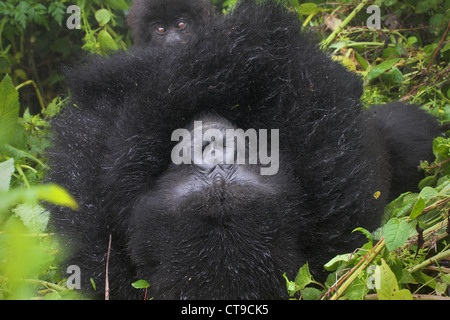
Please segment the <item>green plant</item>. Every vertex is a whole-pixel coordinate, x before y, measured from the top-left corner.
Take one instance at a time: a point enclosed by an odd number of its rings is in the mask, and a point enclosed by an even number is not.
[[[58,249],[58,244],[52,234],[47,233],[47,225],[49,218],[49,213],[41,203],[43,201],[57,205],[68,206],[74,209],[78,206],[72,197],[63,189],[53,184],[39,184],[47,168],[42,157],[45,150],[49,145],[49,125],[47,120],[52,117],[58,112],[60,104],[56,98],[40,115],[31,116],[27,109],[22,117],[19,116],[19,103],[18,92],[8,75],[0,82],[0,231],[0,299],[27,299],[35,295],[35,288],[45,288],[41,293],[46,299],[60,297],[71,292],[58,283],[58,276],[53,267]]]

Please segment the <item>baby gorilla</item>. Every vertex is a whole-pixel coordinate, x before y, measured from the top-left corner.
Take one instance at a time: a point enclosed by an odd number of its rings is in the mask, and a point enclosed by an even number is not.
[[[128,18],[128,23],[131,28],[134,41],[138,45],[171,46],[185,43],[191,40],[200,26],[204,25],[212,14],[213,8],[209,0],[134,0]]]
[[[416,186],[421,176],[416,169],[421,160],[433,160],[432,141],[439,133],[436,120],[417,106],[394,103],[363,110],[361,102],[362,82],[359,76],[349,71],[322,52],[308,34],[301,33],[297,14],[290,12],[276,0],[242,0],[230,15],[213,20],[180,50],[150,46],[107,57],[98,57],[67,72],[72,103],[53,124],[56,135],[53,151],[50,155],[51,180],[67,188],[79,203],[79,212],[57,207],[52,210],[52,223],[67,248],[68,259],[63,267],[80,266],[82,289],[92,297],[103,297],[107,255],[110,298],[143,298],[143,293],[130,285],[141,278],[150,283],[148,295],[156,299],[251,299],[288,298],[283,273],[292,279],[306,261],[317,280],[322,273],[324,264],[336,255],[352,251],[366,241],[363,234],[351,231],[358,227],[373,230],[378,227],[385,205],[400,193]],[[91,278],[96,284],[97,291],[92,290]]]

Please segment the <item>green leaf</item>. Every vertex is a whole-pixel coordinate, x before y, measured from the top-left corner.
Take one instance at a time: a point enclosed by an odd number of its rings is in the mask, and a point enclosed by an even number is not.
[[[147,281],[143,280],[139,280],[137,281],[132,283],[132,286],[137,289],[144,289],[149,287],[150,285]]]
[[[41,200],[50,202],[57,205],[69,207],[74,210],[77,210],[78,205],[74,199],[69,194],[66,190],[59,186],[54,184],[48,184],[46,185],[39,185],[33,186],[29,189],[25,190],[19,189],[13,189],[8,192],[0,192],[0,199],[3,199],[0,203],[0,214],[6,211],[10,207],[22,203],[34,204]]]
[[[383,59],[388,59],[393,57],[397,57],[401,54],[397,48],[387,48],[383,50],[382,55]]]
[[[98,37],[98,41],[102,50],[104,53],[108,53],[109,51],[113,51],[118,50],[118,47],[116,43],[109,33],[107,31],[103,30],[99,32]]]
[[[18,93],[14,86],[10,77],[7,74],[3,79],[0,84],[0,146],[5,144],[9,142],[13,136],[15,132],[18,118],[19,118],[19,102]]]
[[[376,78],[386,71],[390,69],[394,66],[394,64],[401,60],[401,58],[393,58],[389,60],[387,60],[372,68],[369,73],[367,77],[367,81],[368,79],[369,81]]]
[[[406,289],[400,290],[398,284],[397,279],[387,264],[384,259],[381,259],[382,265],[377,267],[376,273],[379,278],[379,286],[377,289],[377,293],[380,300],[412,300],[412,296],[410,292]]]
[[[422,197],[419,197],[414,206],[410,215],[410,219],[413,220],[417,218],[417,217],[421,215],[426,206],[425,201]]]
[[[404,221],[397,218],[391,218],[385,226],[384,236],[385,236],[386,247],[389,251],[393,251],[403,245],[407,240],[409,236],[409,228],[408,223]]]
[[[21,219],[23,223],[28,229],[32,233],[41,233],[45,232],[50,216],[50,212],[38,204],[21,204],[16,206],[12,211]]]
[[[367,70],[369,64],[368,63],[362,56],[358,54],[359,53],[355,51],[355,55],[356,59],[359,63],[363,69],[363,70]]]
[[[365,279],[358,278],[353,281],[351,285],[346,289],[345,294],[346,297],[351,300],[363,300],[365,295],[366,295],[368,290],[366,281],[364,281]]]
[[[90,278],[90,281],[92,286],[94,290],[95,292],[96,290],[96,286],[95,282],[93,278]]]
[[[106,2],[111,8],[121,10],[127,10],[128,8],[128,7],[127,3],[123,0],[106,0]]]
[[[419,194],[419,197],[423,199],[424,199],[425,202],[427,202],[432,198],[438,195],[438,191],[435,189],[431,187],[424,187]]]
[[[321,295],[321,291],[315,288],[305,288],[301,290],[302,300],[317,300],[319,299]]]
[[[312,277],[310,273],[308,263],[307,263],[301,267],[294,281],[297,286],[301,289],[305,288],[307,285],[311,283],[312,279]]]
[[[349,253],[350,254],[346,254],[338,255],[336,256],[327,263],[324,266],[325,269],[329,271],[333,271],[336,270],[341,263],[346,263],[350,261],[348,260],[355,256],[354,255]]]
[[[396,217],[401,217],[405,216],[417,200],[417,195],[408,192],[401,195],[384,208],[384,213],[382,219],[382,225],[386,224],[389,219]]]
[[[436,181],[436,176],[429,176],[423,179],[422,179],[418,186],[419,189],[422,189],[428,186],[429,186],[433,185]]]
[[[381,75],[383,79],[390,81],[390,82],[399,84],[403,83],[403,75],[399,69],[395,67],[390,70],[391,71],[386,72]]]
[[[11,158],[6,161],[0,163],[0,191],[8,191],[9,189],[11,177],[15,170],[14,163],[14,159]]]
[[[403,290],[395,291],[392,295],[391,301],[392,300],[413,300],[413,298],[411,292],[407,289],[401,289]]]
[[[109,11],[105,9],[101,9],[95,12],[95,17],[100,26],[103,26],[107,24],[110,20],[111,16]]]
[[[46,167],[46,165],[32,154],[16,148],[7,144],[0,146],[0,152],[1,152],[15,159],[16,160],[18,160],[26,158],[30,159],[34,161],[40,165],[44,167]]]
[[[373,239],[371,233],[367,230],[361,227],[357,227],[359,228],[355,228],[352,232],[352,233],[356,231],[362,232],[366,237],[371,244],[373,241]]]
[[[297,7],[297,12],[302,15],[310,15],[310,14],[318,12],[319,10],[316,3],[304,3]]]
[[[290,297],[291,297],[299,290],[298,288],[293,281],[290,281],[287,277],[285,272],[283,275],[284,279],[285,277],[287,291]]]

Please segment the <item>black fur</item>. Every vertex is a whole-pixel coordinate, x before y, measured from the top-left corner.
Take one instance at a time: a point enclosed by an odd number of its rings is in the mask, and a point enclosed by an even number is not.
[[[127,20],[132,32],[133,41],[138,45],[171,46],[185,43],[191,41],[200,27],[205,25],[208,20],[214,15],[213,7],[210,0],[134,0]],[[163,32],[158,32],[158,27],[163,27]],[[184,23],[181,28],[178,24],[180,22]]]
[[[184,299],[286,298],[284,271],[292,279],[301,265],[307,262],[318,277],[324,263],[337,254],[354,250],[363,241],[358,233],[350,233],[355,227],[376,228],[384,207],[392,197],[417,183],[417,166],[420,160],[432,160],[431,141],[438,133],[437,121],[418,107],[399,104],[382,105],[363,113],[360,98],[363,89],[361,79],[322,53],[308,34],[301,33],[297,15],[289,12],[273,0],[261,2],[246,0],[240,3],[231,15],[213,21],[191,42],[177,51],[166,48],[149,48],[118,54],[110,58],[95,58],[87,65],[73,68],[67,73],[73,102],[53,125],[56,132],[55,148],[50,155],[52,170],[51,179],[67,188],[80,203],[79,213],[57,207],[52,214],[54,225],[70,249],[68,263],[81,267],[83,287],[94,296],[102,294],[109,234],[112,238],[109,268],[110,294],[112,298],[143,298],[143,292],[130,287],[133,281],[144,279],[150,283],[149,296],[161,299]],[[276,176],[256,176],[254,167],[237,168],[247,176],[232,176],[212,186],[207,175],[193,174],[191,167],[171,165],[170,153],[174,144],[169,140],[174,129],[188,127],[193,120],[205,119],[205,112],[210,112],[219,125],[248,129],[280,129],[280,169]],[[90,290],[90,277],[97,283],[97,293]],[[201,190],[188,188],[194,181],[200,181]],[[374,195],[378,190],[382,194],[377,200]]]

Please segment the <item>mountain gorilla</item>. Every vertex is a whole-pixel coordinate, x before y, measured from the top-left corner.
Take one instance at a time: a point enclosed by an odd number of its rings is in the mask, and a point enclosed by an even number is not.
[[[68,71],[68,82],[72,93],[71,104],[53,125],[56,132],[55,147],[50,155],[51,179],[67,188],[80,204],[79,213],[63,208],[53,208],[52,221],[68,250],[67,264],[81,267],[82,288],[94,297],[101,297],[107,271],[111,298],[143,298],[142,291],[132,288],[131,283],[142,278],[150,282],[149,296],[159,299],[266,299],[287,297],[283,272],[292,278],[306,261],[317,278],[321,275],[323,264],[337,254],[352,251],[365,241],[353,228],[376,229],[385,204],[399,193],[415,186],[419,161],[432,158],[432,139],[439,133],[436,120],[418,107],[395,103],[361,111],[362,80],[322,53],[309,35],[301,32],[297,16],[275,0],[260,1],[242,0],[231,15],[214,20],[181,50],[148,47],[106,58],[100,57]],[[237,143],[219,136],[232,129],[245,135],[243,163],[236,162]],[[226,146],[209,153],[217,161],[195,160],[195,149],[205,156],[212,145]],[[271,166],[278,169],[266,175],[262,170]],[[96,282],[97,291],[93,292],[90,277]],[[231,160],[223,164],[218,161],[221,157]],[[263,160],[270,156],[273,164]]]
[[[131,28],[133,40],[138,45],[171,46],[186,43],[190,41],[200,27],[205,24],[213,16],[213,7],[210,0],[134,0],[132,4],[128,18],[128,23]]]

